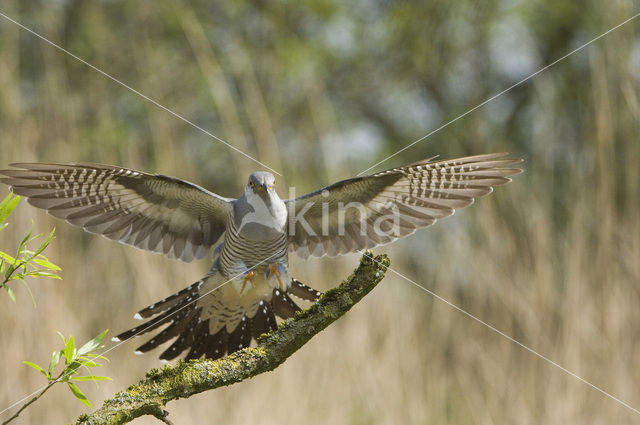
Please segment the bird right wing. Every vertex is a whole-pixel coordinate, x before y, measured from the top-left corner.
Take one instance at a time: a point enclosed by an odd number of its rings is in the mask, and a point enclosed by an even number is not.
[[[224,232],[233,200],[221,197],[198,186],[180,179],[162,175],[154,175],[114,166],[94,164],[17,163],[11,165],[17,169],[0,170],[1,182],[10,185],[16,194],[27,197],[29,203],[86,230],[123,243],[185,261],[203,258]]]
[[[494,186],[505,184],[511,181],[509,177],[523,170],[511,167],[522,160],[509,157],[507,153],[495,153],[435,161],[427,159],[408,165],[376,173],[372,175],[353,178],[341,181],[311,193],[285,201],[289,209],[289,248],[304,258],[325,255],[334,256],[382,245],[411,234],[417,229],[431,225],[438,219],[451,215],[455,210],[469,205],[477,198],[491,192]]]

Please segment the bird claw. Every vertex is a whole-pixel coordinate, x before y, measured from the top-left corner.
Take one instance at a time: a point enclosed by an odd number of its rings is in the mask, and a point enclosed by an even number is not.
[[[243,281],[240,291],[240,295],[244,292],[247,282],[250,282],[252,288],[255,287],[254,278],[256,276],[256,272],[252,270],[244,274]]]
[[[281,276],[278,270],[278,262],[273,263],[275,264],[270,264],[268,265],[269,271],[267,278],[269,278],[273,275],[275,275],[278,281],[281,290],[284,287]]]

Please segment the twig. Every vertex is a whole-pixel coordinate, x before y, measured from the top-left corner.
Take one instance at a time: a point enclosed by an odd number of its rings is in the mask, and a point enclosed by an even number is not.
[[[4,281],[0,284],[0,288],[2,288],[8,284],[12,279],[14,273],[20,268],[26,264],[26,261],[22,260],[16,265],[14,265],[14,268],[9,275],[5,277]]]
[[[60,381],[59,380],[62,376],[63,372],[59,376],[49,382],[47,386],[39,393],[30,400],[20,407],[20,409],[12,416],[2,423],[2,425],[5,425],[17,418],[23,410],[36,401],[56,383]]]
[[[168,418],[169,412],[165,410],[164,411],[161,407],[157,407],[157,409],[156,413],[153,413],[154,416],[161,421],[168,425],[173,425],[173,424]]]
[[[91,425],[106,424],[122,424],[144,415],[152,415],[168,423],[163,409],[168,402],[180,398],[186,398],[201,392],[236,383],[264,372],[271,371],[281,364],[315,335],[339,318],[374,288],[382,279],[389,264],[389,259],[385,255],[374,257],[368,250],[362,257],[358,268],[338,287],[328,291],[315,303],[309,309],[296,313],[295,317],[284,322],[274,331],[260,337],[256,348],[246,348],[215,361],[203,360],[180,361],[174,366],[167,366],[161,370],[153,369],[147,372],[147,377],[138,383],[116,394],[112,399],[105,401],[102,407],[89,415],[83,415],[78,418],[77,424]]]

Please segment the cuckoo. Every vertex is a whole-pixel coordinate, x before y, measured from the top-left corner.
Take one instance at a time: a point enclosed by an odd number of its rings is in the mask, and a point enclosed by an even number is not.
[[[206,256],[213,250],[213,265],[205,277],[180,291],[139,311],[134,317],[145,322],[117,336],[115,340],[125,340],[155,331],[154,335],[137,349],[137,353],[147,352],[171,340],[160,359],[172,359],[187,351],[185,358],[217,358],[250,345],[252,340],[276,327],[276,316],[287,319],[300,309],[291,297],[312,301],[322,294],[291,277],[288,262],[288,252],[294,252],[304,258],[341,255],[389,243],[454,213],[455,209],[470,205],[476,198],[492,192],[493,187],[510,182],[510,176],[521,172],[513,165],[521,161],[501,152],[446,160],[429,159],[369,175],[340,181],[324,188],[292,199],[282,200],[276,192],[274,175],[263,171],[252,173],[242,195],[237,199],[225,198],[187,181],[159,174],[150,174],[121,167],[96,164],[24,163],[11,164],[14,168],[0,171],[2,182],[11,186],[16,194],[27,197],[30,204],[83,229],[132,246],[189,262]]]

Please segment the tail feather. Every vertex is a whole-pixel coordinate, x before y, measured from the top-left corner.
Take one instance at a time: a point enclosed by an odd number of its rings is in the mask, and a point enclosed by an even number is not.
[[[184,320],[187,324],[185,329],[178,337],[174,343],[170,346],[160,355],[160,359],[171,360],[180,355],[184,351],[192,346],[195,342],[195,337],[196,335],[193,331],[197,328],[199,320],[198,316],[196,315],[189,320]]]
[[[181,309],[186,303],[178,304],[172,309],[166,311],[160,315],[146,322],[139,326],[130,329],[116,336],[115,339],[122,341],[130,339],[130,338],[144,334],[154,330],[172,321],[176,322],[182,320],[186,316],[189,311],[186,307]]]
[[[198,359],[204,355],[207,358],[214,360],[223,356],[227,350],[228,334],[225,327],[212,336],[209,332],[209,320],[200,322],[195,331],[195,341],[185,358],[185,360]]]
[[[294,279],[288,293],[278,289],[274,289],[270,300],[264,299],[260,300],[253,316],[249,316],[253,311],[242,314],[236,327],[231,332],[227,331],[230,321],[214,334],[210,334],[212,322],[227,317],[229,310],[211,310],[216,304],[225,302],[223,289],[214,289],[221,292],[214,296],[215,293],[200,294],[201,287],[208,277],[195,283],[175,294],[147,307],[139,312],[141,317],[149,319],[141,325],[119,334],[116,339],[125,340],[157,329],[163,326],[167,326],[138,348],[138,352],[147,352],[175,338],[172,344],[160,354],[161,359],[172,360],[188,349],[185,359],[196,359],[204,356],[211,359],[215,359],[249,346],[253,338],[257,339],[262,334],[277,328],[276,316],[285,319],[292,317],[300,309],[287,293],[306,300],[314,300],[322,294]],[[206,304],[207,298],[198,301],[204,294],[211,298],[213,304]],[[212,316],[212,312],[218,316]]]
[[[227,348],[230,353],[237,351],[243,348],[249,347],[252,337],[252,331],[251,320],[245,315],[244,315],[235,330],[229,334],[228,343]]]
[[[291,285],[287,292],[301,299],[309,301],[314,301],[319,298],[322,294],[322,292],[316,290],[295,279],[291,279]]]
[[[280,317],[284,319],[290,318],[294,316],[295,312],[300,311],[300,307],[295,304],[287,294],[281,290],[275,289],[271,300],[275,314]]]
[[[205,321],[201,321],[198,325],[194,331],[195,337],[195,342],[186,356],[185,360],[201,358],[205,353],[208,347],[211,337],[212,337],[209,333],[209,320]]]
[[[228,333],[224,327],[215,334],[209,337],[207,349],[205,353],[205,357],[214,360],[219,358],[225,355],[227,351],[228,343]]]
[[[276,319],[273,310],[272,303],[263,300],[259,304],[258,308],[254,316],[251,320],[253,337],[256,339],[261,335],[269,332],[277,327]]]
[[[195,316],[197,319],[198,309],[193,309],[185,313],[184,318],[175,317],[175,320],[158,334],[144,344],[137,348],[137,351],[143,352],[147,352],[170,340],[171,339],[184,332],[186,327]],[[187,331],[191,331],[188,328]]]
[[[172,295],[146,307],[138,312],[141,318],[148,318],[170,309],[176,305],[186,300],[187,302],[194,300],[198,297],[198,291],[204,280],[200,280]]]

